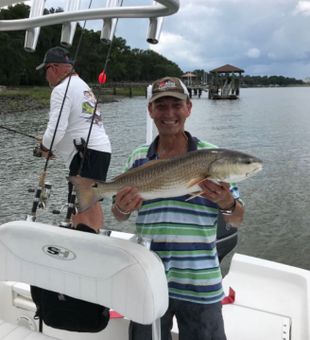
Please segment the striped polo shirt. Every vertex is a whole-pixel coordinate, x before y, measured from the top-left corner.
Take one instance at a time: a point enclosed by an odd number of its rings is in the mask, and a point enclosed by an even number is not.
[[[216,235],[218,208],[216,204],[202,197],[196,197],[187,201],[189,195],[144,201],[142,206],[139,210],[136,222],[136,228],[137,234],[151,240],[151,249],[158,254],[164,265],[167,278],[170,298],[182,300],[196,303],[209,304],[217,302],[223,299],[222,278],[216,248]],[[157,153],[158,136],[151,145],[143,145],[134,150],[130,156],[126,165],[126,170],[140,166],[150,160],[158,158]],[[188,152],[199,149],[215,148],[215,145],[197,139],[186,132],[188,139]],[[235,198],[239,198],[239,193],[237,187],[232,185],[231,190]]]

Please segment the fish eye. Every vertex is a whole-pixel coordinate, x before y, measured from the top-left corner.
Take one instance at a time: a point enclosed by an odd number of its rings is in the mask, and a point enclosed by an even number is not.
[[[251,164],[252,162],[252,161],[248,159],[249,160],[245,160],[244,163],[245,164]]]

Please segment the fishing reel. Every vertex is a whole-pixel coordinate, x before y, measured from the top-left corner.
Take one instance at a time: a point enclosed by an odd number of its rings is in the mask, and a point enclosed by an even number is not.
[[[45,209],[47,205],[47,202],[51,194],[51,190],[52,186],[49,182],[45,182],[43,186],[39,185],[36,189],[36,190],[33,189],[29,189],[28,192],[35,192],[35,195],[32,206],[31,213],[32,214],[27,217],[27,220],[32,219],[30,220],[35,221],[37,216],[37,212],[38,208],[41,209]]]
[[[34,204],[36,201],[36,208],[42,208],[40,209],[46,208],[47,202],[51,194],[51,190],[52,186],[49,182],[45,182],[43,189],[40,185],[36,190],[32,189],[28,189],[28,192],[35,192]]]
[[[66,203],[62,205],[60,209],[54,209],[52,210],[52,214],[56,215],[60,215],[65,209],[66,211],[66,215],[64,221],[60,222],[59,225],[60,227],[71,228],[72,226],[72,215],[74,215],[78,213],[78,212],[77,208],[75,204],[76,194],[74,190],[73,190],[70,196],[69,202]]]
[[[37,144],[33,150],[33,156],[38,157],[42,157],[42,150],[40,144]]]
[[[41,191],[39,203],[38,207],[42,209],[46,208],[47,202],[51,194],[51,190],[52,186],[49,182],[46,182],[42,191]]]
[[[42,144],[43,143],[38,143],[33,150],[33,156],[37,157],[41,157],[43,156],[43,152],[49,152],[49,149],[45,148]],[[53,155],[50,151],[50,155],[53,159]]]

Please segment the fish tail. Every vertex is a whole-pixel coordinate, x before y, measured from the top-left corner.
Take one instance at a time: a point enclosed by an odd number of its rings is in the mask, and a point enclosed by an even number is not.
[[[74,186],[76,193],[78,204],[77,202],[78,212],[82,212],[86,210],[95,204],[101,197],[98,197],[95,190],[93,190],[93,186],[95,183],[94,179],[84,178],[80,176],[70,176],[68,179]]]

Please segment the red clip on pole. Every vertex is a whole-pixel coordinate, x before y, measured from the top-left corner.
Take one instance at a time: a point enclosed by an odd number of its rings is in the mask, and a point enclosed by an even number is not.
[[[99,75],[98,77],[98,81],[100,84],[104,84],[106,82],[107,78],[106,74],[103,70]]]

